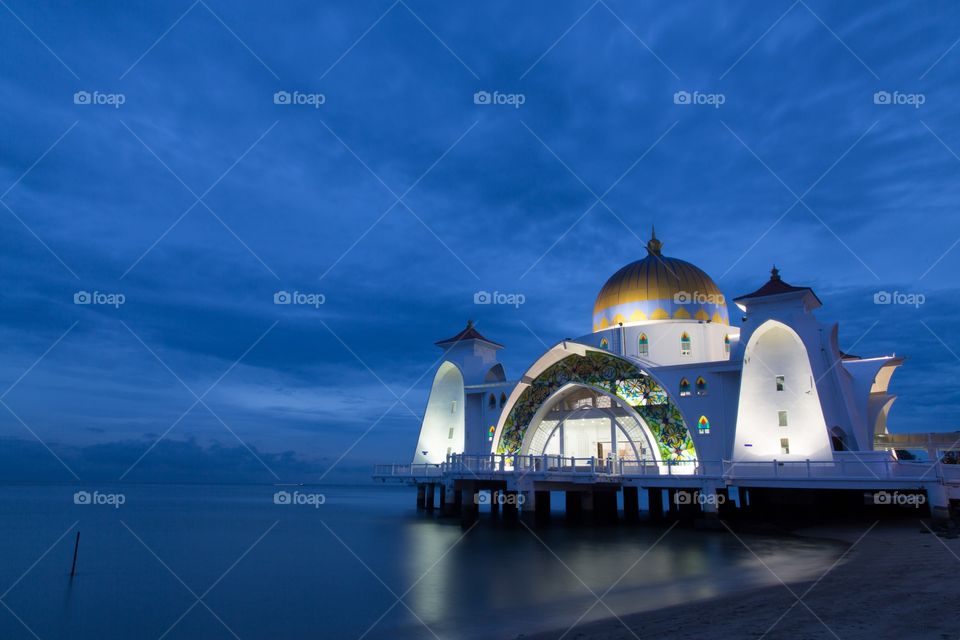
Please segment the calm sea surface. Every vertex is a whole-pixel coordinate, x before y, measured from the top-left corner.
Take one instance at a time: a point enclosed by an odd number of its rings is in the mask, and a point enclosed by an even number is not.
[[[842,552],[841,545],[788,538],[743,537],[752,552],[729,534],[674,529],[657,542],[667,529],[641,527],[570,528],[559,523],[532,533],[520,525],[504,526],[485,519],[465,534],[457,521],[440,521],[415,513],[413,490],[396,488],[148,485],[56,486],[0,486],[0,639],[87,639],[278,638],[507,638],[544,629],[566,629],[589,608],[616,582],[603,601],[619,615],[671,605],[778,582],[753,553],[785,581],[819,576]],[[69,578],[75,535],[81,533],[76,577]],[[582,619],[588,621],[612,615],[599,604]],[[274,493],[285,490],[297,504],[274,504]],[[93,504],[74,504],[76,491],[87,491]]]

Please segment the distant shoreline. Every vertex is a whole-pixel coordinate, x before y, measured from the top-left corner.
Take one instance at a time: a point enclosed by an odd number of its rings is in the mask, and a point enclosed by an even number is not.
[[[515,636],[527,640],[623,640],[665,638],[680,640],[771,638],[841,638],[845,640],[874,640],[879,637],[905,637],[928,638],[957,637],[957,622],[949,604],[960,599],[960,540],[941,539],[926,531],[920,520],[879,523],[857,543],[873,522],[807,528],[794,532],[800,536],[844,542],[852,546],[833,568],[819,579],[763,587],[650,611],[621,615],[622,623],[614,617],[568,628],[569,622],[549,632]],[[803,600],[800,604],[787,587]]]

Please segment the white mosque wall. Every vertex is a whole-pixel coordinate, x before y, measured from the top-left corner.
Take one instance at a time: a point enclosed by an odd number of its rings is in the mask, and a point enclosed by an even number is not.
[[[753,331],[745,348],[740,388],[739,405],[732,459],[737,461],[762,460],[833,460],[833,452],[807,347],[796,331],[782,322],[768,320]],[[783,391],[777,391],[777,376],[783,376]]]
[[[680,410],[694,443],[699,460],[708,461],[730,460],[738,408],[740,381],[738,368],[727,363],[715,363],[710,365],[697,364],[657,368],[653,372],[657,380],[667,391]],[[709,432],[701,433],[699,422],[701,417],[705,417],[709,425]],[[681,380],[689,381],[689,395],[681,395]],[[701,377],[707,385],[698,393],[695,381]]]
[[[459,368],[449,361],[444,361],[440,366],[434,378],[413,460],[414,464],[430,463],[435,464],[444,462],[448,453],[458,453],[464,451],[465,437],[465,407],[464,378]]]
[[[648,366],[666,366],[692,363],[730,360],[730,354],[727,350],[725,338],[729,338],[731,351],[739,338],[739,328],[723,324],[693,320],[656,320],[620,327],[613,327],[580,337],[576,341],[600,348],[605,340],[606,348],[614,353],[640,359]],[[646,337],[646,354],[641,345],[641,337]],[[683,338],[685,334],[689,339],[689,350]]]

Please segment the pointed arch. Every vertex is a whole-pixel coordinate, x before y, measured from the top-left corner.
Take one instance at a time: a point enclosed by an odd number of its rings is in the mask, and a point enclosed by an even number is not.
[[[644,357],[649,356],[649,341],[647,335],[644,333],[640,333],[638,340],[638,355]]]
[[[691,388],[690,383],[688,379],[684,377],[685,378],[681,378],[679,385],[679,395],[682,397],[686,397],[691,395]]]
[[[692,344],[690,335],[685,331],[680,335],[680,351],[681,355],[687,356],[692,354]]]
[[[696,393],[699,396],[703,396],[707,395],[707,382],[702,376],[698,376],[695,383]]]

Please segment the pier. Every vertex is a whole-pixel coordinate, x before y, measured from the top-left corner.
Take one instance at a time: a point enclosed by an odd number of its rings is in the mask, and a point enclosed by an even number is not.
[[[552,492],[564,492],[566,518],[574,522],[588,517],[599,522],[640,520],[640,495],[645,496],[646,518],[655,521],[663,518],[692,519],[708,527],[719,518],[755,514],[843,511],[865,505],[918,508],[918,513],[943,521],[949,518],[951,502],[960,502],[960,465],[937,462],[898,461],[881,452],[844,452],[832,460],[647,462],[548,455],[533,456],[451,454],[444,463],[376,465],[373,476],[376,481],[408,484],[417,486],[417,507],[428,512],[438,508],[444,516],[459,516],[465,525],[477,519],[480,504],[489,504],[493,513],[502,513],[504,518],[522,517],[537,525],[549,521]]]

